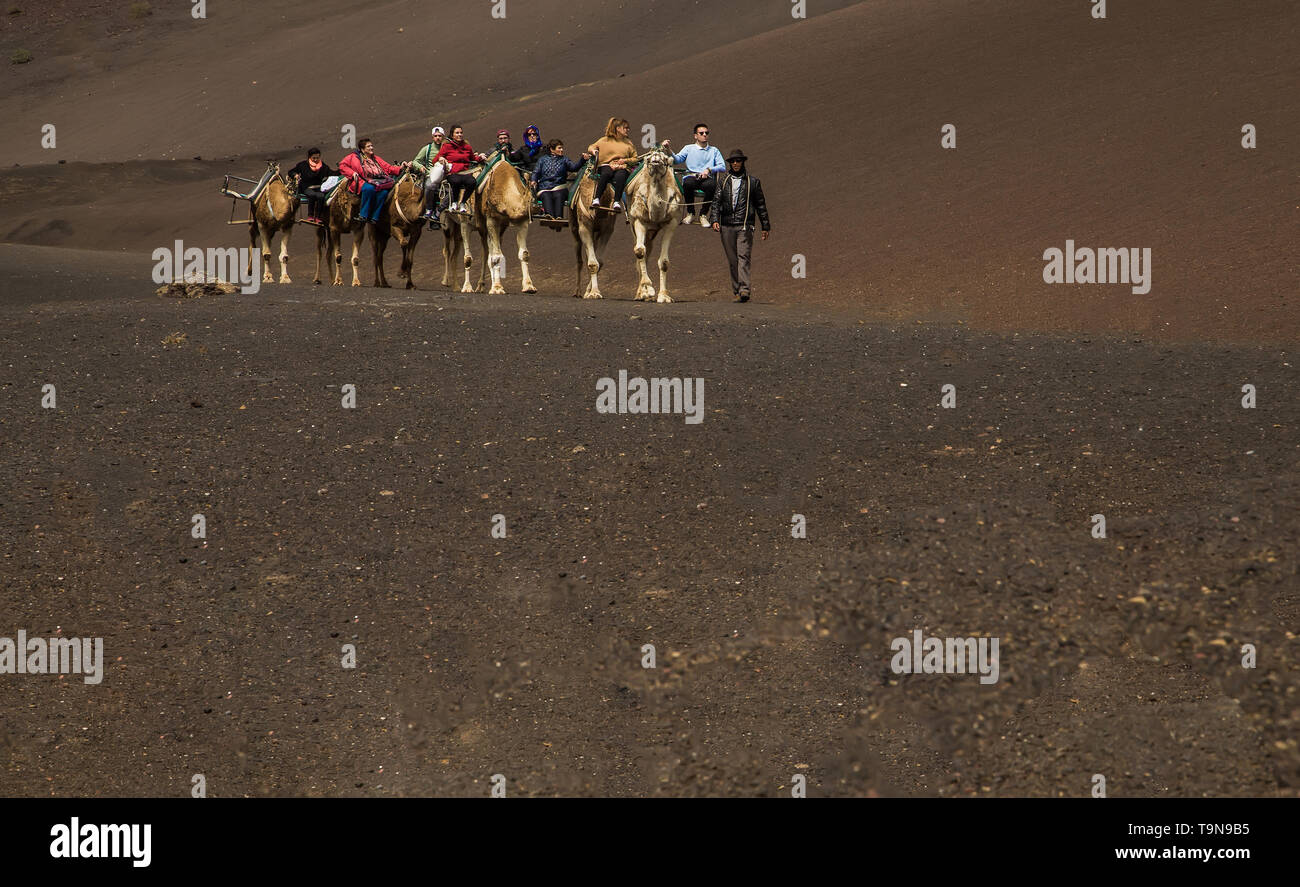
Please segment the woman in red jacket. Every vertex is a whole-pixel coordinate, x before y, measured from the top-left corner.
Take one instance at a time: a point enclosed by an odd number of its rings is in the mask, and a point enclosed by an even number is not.
[[[358,150],[344,157],[339,164],[339,173],[349,179],[349,191],[361,195],[360,219],[366,223],[376,223],[389,191],[407,166],[405,162],[399,166],[388,163],[376,154],[373,143],[369,138],[362,138],[358,143]]]
[[[471,211],[465,201],[475,186],[475,177],[464,172],[472,162],[486,160],[484,155],[476,153],[464,138],[462,126],[457,125],[451,128],[451,136],[440,148],[435,160],[445,159],[451,164],[451,171],[446,180],[453,189],[452,203],[447,210],[454,213],[467,213]]]

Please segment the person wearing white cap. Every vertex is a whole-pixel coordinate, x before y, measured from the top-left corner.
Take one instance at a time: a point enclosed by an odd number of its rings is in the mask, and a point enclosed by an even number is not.
[[[445,162],[435,162],[435,158],[445,139],[444,127],[435,125],[431,130],[432,140],[418,152],[411,165],[425,176],[425,210],[422,217],[428,220],[430,230],[439,228],[437,198],[438,187],[449,169]]]

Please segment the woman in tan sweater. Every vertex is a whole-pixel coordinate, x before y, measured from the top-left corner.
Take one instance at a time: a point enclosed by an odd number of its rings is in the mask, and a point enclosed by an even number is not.
[[[612,182],[614,189],[614,202],[610,209],[616,212],[624,210],[621,202],[624,188],[630,172],[629,164],[637,158],[636,148],[629,138],[630,125],[626,119],[611,117],[607,123],[604,136],[587,149],[595,156],[598,167],[599,177],[592,206],[601,207],[600,196]]]

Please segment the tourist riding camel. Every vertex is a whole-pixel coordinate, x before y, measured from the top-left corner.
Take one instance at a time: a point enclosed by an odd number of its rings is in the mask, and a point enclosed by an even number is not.
[[[451,213],[470,214],[471,209],[466,201],[476,186],[475,177],[466,172],[473,162],[487,160],[484,155],[476,153],[464,137],[463,126],[456,125],[451,128],[450,138],[444,142],[435,157],[435,161],[446,159],[450,166],[450,174],[446,177],[453,190],[452,202],[448,209]]]
[[[568,194],[568,180],[570,174],[582,168],[582,163],[570,159],[565,156],[563,142],[554,138],[546,146],[545,155],[540,158],[530,178],[534,190],[540,197],[544,210],[543,218],[563,220]],[[581,156],[584,162],[591,156],[584,152]]]
[[[529,124],[525,131],[524,143],[511,156],[509,160],[530,173],[534,171],[538,163],[549,151],[544,145],[540,137],[540,132],[537,125]]]
[[[607,208],[615,213],[623,210],[622,202],[623,191],[630,173],[630,164],[637,158],[637,150],[629,138],[630,124],[626,119],[611,117],[607,123],[604,136],[589,147],[588,152],[596,156],[598,165],[598,180],[595,190],[596,196],[590,206],[595,209],[604,209],[600,196],[604,194],[606,186],[613,184],[613,204]]]
[[[673,156],[674,162],[685,164],[689,174],[683,177],[682,188],[686,203],[686,213],[681,224],[691,224],[698,214],[700,226],[708,227],[707,213],[714,196],[717,174],[725,170],[726,166],[719,150],[709,144],[709,126],[704,123],[697,123],[694,128],[694,143]],[[696,190],[703,191],[705,201],[701,204],[695,201]],[[668,146],[671,142],[664,140],[663,145]]]
[[[449,163],[434,161],[445,139],[445,129],[441,126],[434,126],[431,131],[431,141],[419,151],[410,166],[425,178],[425,209],[421,217],[428,222],[430,230],[439,228],[438,215],[442,208],[438,206],[437,195],[440,184],[449,170]]]
[[[307,159],[299,163],[291,170],[290,177],[297,177],[299,194],[308,198],[308,214],[304,221],[316,225],[326,225],[326,196],[321,189],[321,184],[328,178],[339,174],[322,161],[320,148],[312,147],[307,153]]]
[[[515,150],[512,144],[508,129],[500,129],[497,133],[497,140],[493,148],[493,153],[500,153],[509,161],[512,157]]]
[[[376,154],[373,142],[368,137],[358,141],[358,149],[340,160],[339,173],[349,179],[349,190],[361,197],[360,213],[362,222],[376,224],[388,192],[396,182],[396,177],[405,170],[407,163],[394,166]]]

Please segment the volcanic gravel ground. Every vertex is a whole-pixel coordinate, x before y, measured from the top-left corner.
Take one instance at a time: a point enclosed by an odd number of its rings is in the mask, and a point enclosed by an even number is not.
[[[1300,779],[1297,739],[1297,412],[1291,355],[1276,348],[1158,345],[1130,339],[984,335],[957,328],[868,326],[759,305],[645,303],[268,285],[258,294],[167,301],[126,275],[91,271],[6,263],[0,344],[0,526],[5,536],[1,633],[105,638],[105,678],[0,675],[3,795],[186,795],[201,772],[211,795],[484,795],[498,772],[512,794],[780,795],[803,773],[811,795],[1087,795],[1098,772],[1111,796],[1294,795]],[[890,641],[920,627],[927,635],[1000,638],[1000,677],[893,674]],[[597,414],[596,379],[628,375],[705,379],[705,421],[691,426],[679,415]],[[42,384],[57,385],[57,410],[40,409]],[[207,541],[190,538],[191,514],[206,516]],[[940,387],[956,385],[957,408],[940,409]],[[357,408],[341,408],[341,385],[357,385]],[[1240,406],[1244,383],[1258,386],[1258,408]],[[793,514],[807,516],[807,539],[791,538]],[[1258,668],[1242,668],[1242,644],[1258,648]],[[341,667],[343,644],[356,645],[357,668]],[[492,538],[492,515],[504,514],[509,536]],[[657,668],[641,667],[645,643],[656,645]],[[1107,538],[1092,537],[1094,513],[1105,514]]]

